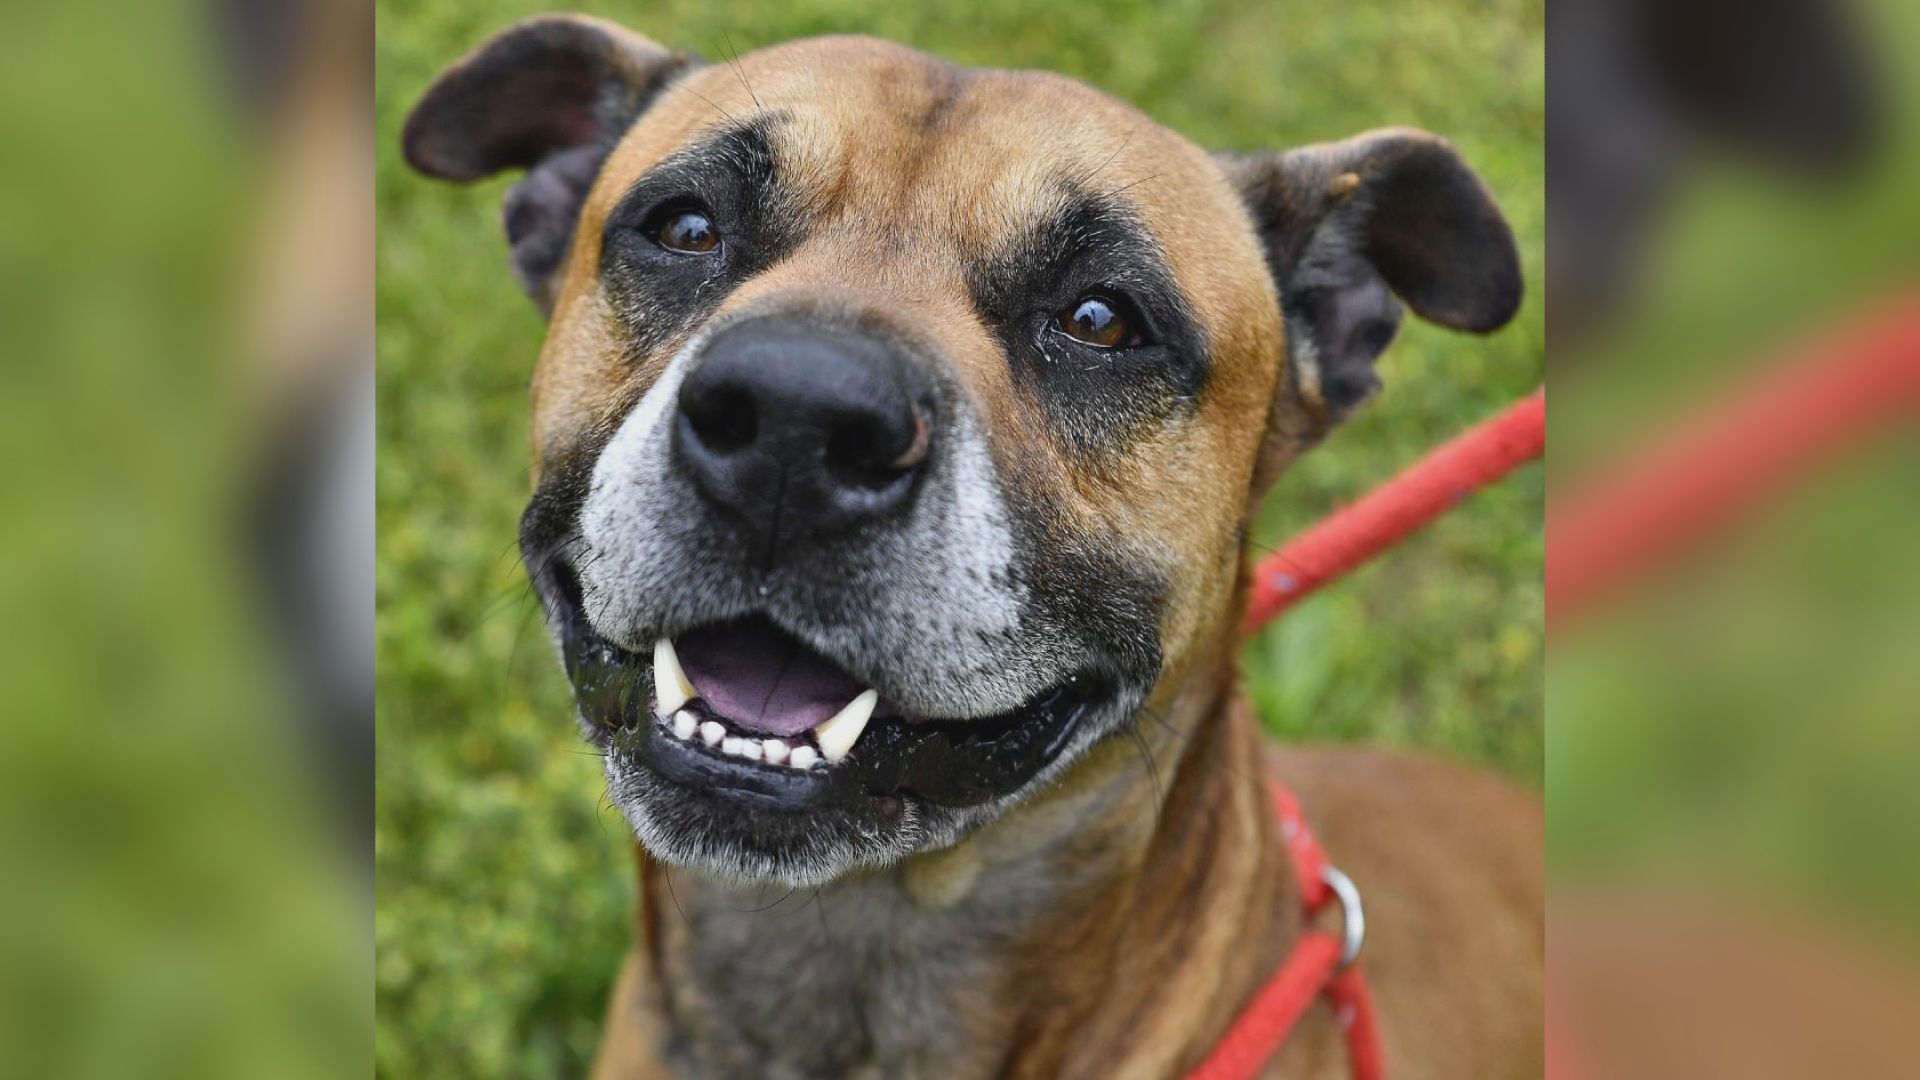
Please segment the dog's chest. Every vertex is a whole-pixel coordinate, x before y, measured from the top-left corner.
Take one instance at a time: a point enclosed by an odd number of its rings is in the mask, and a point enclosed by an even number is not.
[[[686,1077],[762,1077],[778,1080],[824,1077],[951,1078],[993,1074],[998,1063],[985,1059],[984,1048],[1002,1044],[1007,1017],[991,1005],[1006,1000],[1005,967],[998,952],[1007,942],[1006,911],[925,910],[885,884],[838,888],[818,898],[801,891],[770,907],[705,903],[687,915],[684,934],[664,960],[670,1060]]]

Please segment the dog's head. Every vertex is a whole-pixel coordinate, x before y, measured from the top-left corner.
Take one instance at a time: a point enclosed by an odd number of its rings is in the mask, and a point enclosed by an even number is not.
[[[1214,158],[1124,105],[1065,77],[968,69],[874,39],[808,39],[707,66],[604,21],[548,17],[508,28],[441,76],[408,119],[404,151],[420,171],[462,181],[523,167],[504,210],[515,274],[552,319],[534,382],[535,490],[521,539],[616,800],[654,854],[723,873],[811,884],[953,842],[1167,699],[1197,663],[1217,664],[1230,640],[1250,503],[1289,460],[1374,390],[1373,360],[1394,336],[1402,305],[1447,326],[1485,332],[1510,318],[1521,288],[1511,235],[1479,181],[1444,142],[1413,131],[1386,131],[1286,153]]]

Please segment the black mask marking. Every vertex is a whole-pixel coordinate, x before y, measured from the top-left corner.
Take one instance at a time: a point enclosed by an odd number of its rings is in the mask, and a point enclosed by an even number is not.
[[[1070,190],[1059,210],[1034,232],[971,269],[969,285],[975,305],[1000,337],[1018,385],[1041,401],[1065,446],[1076,454],[1096,457],[1115,453],[1144,428],[1192,409],[1205,382],[1208,356],[1205,338],[1158,245],[1126,207],[1104,196]],[[1090,292],[1129,302],[1142,324],[1143,344],[1102,350],[1055,332],[1055,314]]]
[[[782,185],[772,141],[773,128],[780,122],[777,114],[729,126],[664,160],[639,178],[609,215],[603,230],[600,270],[604,287],[630,337],[631,354],[643,357],[710,317],[732,291],[791,252],[806,232],[797,199]],[[696,255],[666,250],[644,231],[657,214],[679,207],[696,208],[710,219],[720,238],[717,249]]]

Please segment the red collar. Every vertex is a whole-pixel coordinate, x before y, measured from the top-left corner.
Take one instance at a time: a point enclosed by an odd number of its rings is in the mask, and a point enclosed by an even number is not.
[[[1341,901],[1343,926],[1341,938],[1319,929],[1306,929],[1281,967],[1244,1008],[1204,1062],[1188,1073],[1185,1080],[1252,1080],[1261,1073],[1315,997],[1325,994],[1345,1035],[1353,1076],[1358,1080],[1379,1080],[1383,1075],[1382,1057],[1371,999],[1361,971],[1353,964],[1365,931],[1358,890],[1329,861],[1308,827],[1293,795],[1276,781],[1270,784],[1273,805],[1301,893],[1301,898],[1309,923],[1333,898]]]

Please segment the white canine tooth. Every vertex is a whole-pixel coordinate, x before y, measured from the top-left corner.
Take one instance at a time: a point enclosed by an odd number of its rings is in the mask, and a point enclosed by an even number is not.
[[[724,753],[735,756],[744,756],[744,748],[747,741],[739,737],[729,736],[723,739],[721,746]]]
[[[788,758],[788,763],[791,767],[802,770],[809,769],[815,764],[819,757],[817,753],[811,746],[802,745],[792,748]]]
[[[672,729],[675,736],[682,740],[690,740],[695,734],[699,726],[699,721],[692,713],[683,709],[674,714]]]
[[[654,648],[654,678],[657,702],[656,714],[662,716],[670,715],[681,709],[688,701],[697,696],[697,692],[684,673],[672,643],[665,637],[656,640]]]
[[[878,699],[877,690],[867,689],[857,696],[839,712],[812,730],[823,756],[830,763],[841,761],[852,748],[870,719]]]
[[[716,721],[707,721],[699,725],[699,734],[703,742],[710,746],[716,746],[720,744],[725,736],[725,728]]]
[[[738,755],[752,761],[761,761],[763,754],[761,741],[752,739],[743,739],[742,744],[738,751]]]
[[[777,738],[767,738],[763,744],[763,752],[764,760],[770,763],[779,764],[785,763],[788,759],[790,749],[787,743]]]

